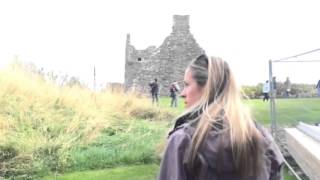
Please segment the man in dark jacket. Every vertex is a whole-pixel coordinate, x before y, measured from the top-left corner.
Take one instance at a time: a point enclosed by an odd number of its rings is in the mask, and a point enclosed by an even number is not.
[[[150,83],[149,84],[149,85],[151,89],[152,100],[152,104],[154,104],[156,101],[157,105],[159,104],[158,99],[159,87],[159,83],[158,85],[157,79],[154,79],[154,82]]]

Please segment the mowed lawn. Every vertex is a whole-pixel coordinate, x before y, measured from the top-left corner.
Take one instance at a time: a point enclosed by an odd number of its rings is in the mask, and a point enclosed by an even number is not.
[[[313,123],[320,122],[320,98],[307,98],[303,99],[275,99],[276,111],[276,117],[277,123],[281,126],[294,126],[300,121],[307,123]],[[261,100],[249,100],[245,102],[251,107],[253,115],[257,121],[262,123],[266,125],[270,123],[270,110],[269,112],[270,102],[264,102]]]
[[[320,98],[305,98],[301,99],[294,98],[290,99],[275,99],[276,113],[276,118],[277,122],[282,126],[294,126],[300,121],[308,123],[313,123],[320,122]],[[269,112],[270,105],[270,101],[266,102],[263,102],[262,99],[256,99],[252,100],[245,100],[245,104],[249,106],[255,119],[259,122],[265,125],[270,125],[270,110]],[[161,98],[160,105],[162,107],[166,107],[166,108],[170,107],[170,98]],[[183,112],[184,106],[183,99],[179,97],[179,105],[176,109],[177,112]]]
[[[111,169],[98,170],[94,171],[90,171],[76,172],[63,175],[46,177],[45,179],[69,180],[76,179],[78,180],[93,179],[128,180],[148,180],[155,179],[159,169],[159,164],[147,164],[145,165],[122,166]],[[300,121],[308,123],[313,123],[320,122],[320,98],[309,98],[307,99],[277,99],[276,102],[277,120],[280,126],[293,126]],[[266,126],[270,125],[269,110],[270,102],[264,102],[260,99],[255,100],[246,100],[245,103],[251,107],[254,116],[256,120]],[[160,103],[160,108],[170,108],[170,98],[161,98]],[[182,99],[179,99],[179,105],[175,110],[177,114],[183,111],[184,107]],[[294,180],[295,178],[285,173],[285,180]]]

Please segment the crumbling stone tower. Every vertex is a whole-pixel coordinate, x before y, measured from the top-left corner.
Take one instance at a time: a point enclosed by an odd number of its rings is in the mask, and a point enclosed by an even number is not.
[[[156,78],[157,78],[160,86],[160,95],[169,95],[169,85],[174,81],[183,81],[184,71],[190,61],[204,53],[204,51],[197,43],[190,31],[189,22],[189,15],[173,15],[173,25],[171,34],[165,38],[164,42],[158,48],[154,46],[150,46],[146,49],[142,50],[136,50],[134,46],[130,42],[130,34],[127,35],[126,45],[125,66],[125,88],[128,89],[133,88],[145,93],[149,93],[149,88],[148,84]]]

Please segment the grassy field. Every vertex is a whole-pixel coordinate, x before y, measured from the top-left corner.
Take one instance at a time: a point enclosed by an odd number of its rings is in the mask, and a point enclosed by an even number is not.
[[[282,126],[294,126],[300,121],[308,123],[313,123],[320,122],[320,98],[292,98],[288,99],[275,99],[276,105],[276,115],[277,123]],[[249,106],[255,119],[259,122],[265,125],[270,125],[270,114],[269,110],[270,104],[269,102],[263,102],[262,99],[254,99],[252,100],[244,100],[244,103]],[[160,102],[160,106],[166,108],[170,107],[170,98],[166,97],[162,97]],[[183,100],[180,97],[179,101],[179,106],[176,108],[172,108],[176,111],[180,113],[184,110]]]
[[[0,179],[34,179],[38,178],[53,179],[99,179],[154,179],[158,170],[160,160],[159,155],[163,149],[167,133],[172,127],[174,117],[183,111],[183,104],[180,98],[179,108],[170,108],[170,99],[166,97],[161,98],[159,107],[151,105],[150,99],[133,93],[125,94],[120,91],[115,93],[107,91],[101,92],[93,92],[87,89],[75,87],[59,87],[47,81],[36,73],[28,71],[19,66],[13,66],[9,70],[0,70]],[[282,126],[291,126],[300,121],[312,123],[319,122],[320,112],[320,99],[282,99],[277,101],[277,115],[279,122]],[[268,103],[264,103],[260,100],[247,100],[246,103],[250,106],[256,119],[263,124],[269,125]]]
[[[320,98],[307,98],[305,99],[276,99],[276,118],[278,123],[282,126],[294,126],[300,121],[308,123],[313,123],[320,122]],[[269,108],[270,104],[265,102],[265,103],[261,100],[254,99],[256,100],[249,100],[245,102],[251,107],[254,116],[256,120],[266,125],[270,123],[269,112]]]
[[[90,179],[99,180],[155,180],[157,176],[157,174],[159,170],[159,165],[155,164],[151,164],[149,165],[135,165],[127,167],[119,167],[111,169],[98,170],[92,171],[86,171],[67,174],[66,174],[62,176],[55,176],[45,177],[44,180],[86,180]],[[288,174],[286,169],[285,174],[285,176],[284,180],[295,180],[297,179],[293,176]]]
[[[290,126],[295,124],[299,121],[296,118],[296,113],[291,113],[291,111],[297,110],[299,106],[305,107],[299,110],[307,115],[310,110],[319,112],[315,115],[313,114],[304,116],[304,122],[312,123],[317,121],[317,117],[320,117],[320,109],[318,105],[320,103],[319,99],[282,99],[277,101],[277,106],[281,111],[284,115],[278,115],[278,118],[285,117],[286,119],[282,121],[279,120],[281,125]],[[269,125],[268,115],[269,115],[268,109],[269,105],[268,103],[265,103],[260,100],[249,100],[245,102],[251,107],[256,119],[263,124]],[[127,167],[119,167],[121,172],[121,173],[116,175],[114,171],[119,168],[113,169],[107,169],[104,171],[96,171],[102,178],[108,179],[111,175],[115,180],[118,176],[124,179],[130,179],[136,177],[129,174],[133,171]],[[81,174],[82,179],[89,179],[95,171],[86,171],[84,172],[78,172],[56,177],[58,179],[74,179]],[[154,164],[149,166],[133,166],[135,170],[140,168],[144,169],[149,173],[144,173],[144,176],[154,179],[158,171],[158,166],[157,168]],[[157,127],[162,130],[161,132],[163,136],[167,130],[171,128],[172,121],[167,122],[158,122]],[[163,97],[165,98],[161,98],[160,105],[160,109],[165,109],[169,108],[170,102],[169,98]],[[184,108],[182,102],[180,101],[178,108],[172,108],[177,114],[182,112]],[[286,173],[285,178],[287,180],[294,180],[295,178]],[[139,177],[142,175],[137,173],[136,176],[142,179],[145,177]],[[154,122],[149,122],[149,129]],[[158,162],[157,160],[153,161],[150,161],[151,163]],[[295,109],[290,111],[290,108]],[[144,146],[148,146],[146,143]],[[92,154],[89,155],[92,156]]]
[[[57,176],[45,177],[44,180],[50,180],[54,179],[59,180],[85,180],[89,179],[100,180],[155,180],[156,178],[156,173],[159,169],[159,166],[155,164],[150,164],[146,165],[135,165],[126,167],[119,167],[111,169],[98,170],[94,171],[86,171],[73,173],[64,175],[65,176]]]

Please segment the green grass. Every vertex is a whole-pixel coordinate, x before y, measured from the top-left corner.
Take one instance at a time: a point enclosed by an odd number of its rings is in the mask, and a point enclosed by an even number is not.
[[[276,105],[276,115],[277,123],[283,126],[294,126],[300,121],[308,123],[313,123],[320,122],[320,98],[300,98],[302,99],[294,98],[290,99],[275,99]],[[270,125],[270,113],[269,109],[270,105],[270,102],[263,102],[262,99],[254,99],[252,100],[246,100],[244,101],[251,109],[253,115],[256,120],[261,123],[265,125]],[[170,99],[169,97],[164,97],[160,99],[160,107],[165,108],[170,108]],[[178,113],[183,112],[184,108],[183,99],[179,98],[179,104],[177,108],[171,108]]]
[[[62,175],[52,176],[45,177],[44,180],[85,180],[89,179],[100,180],[109,180],[107,179],[114,180],[152,180],[156,179],[157,174],[159,171],[159,165],[155,164],[151,164],[149,165],[136,165],[121,167],[116,167],[118,168],[99,170],[91,171],[87,171],[71,173]],[[284,175],[284,180],[295,180],[297,179],[293,176],[288,174],[286,169]]]
[[[94,171],[86,171],[67,174],[60,176],[51,176],[43,178],[45,180],[85,180],[89,179],[100,180],[152,180],[156,179],[157,174],[159,167],[159,166],[155,164],[150,164],[152,165],[135,165],[131,166],[119,167],[111,169],[98,170]]]
[[[71,153],[71,162],[72,160],[71,170],[77,170],[100,169],[122,165],[139,164],[159,163],[159,158],[155,152],[155,150],[163,141],[165,137],[166,131],[168,128],[168,123],[164,122],[152,122],[144,120],[133,120],[129,121],[123,121],[119,124],[106,129],[102,132],[101,136],[91,143],[77,149]]]
[[[161,97],[159,102],[159,106],[162,108],[165,108],[174,110],[174,111],[179,113],[183,112],[183,111],[185,108],[184,102],[182,98],[178,97],[178,103],[177,107],[171,108],[170,106],[171,102],[171,98],[169,97]]]
[[[304,99],[276,99],[276,115],[277,123],[283,126],[292,126],[296,125],[300,121],[310,123],[320,122],[320,98],[306,98]],[[269,109],[270,104],[261,100],[250,100],[245,102],[251,107],[253,115],[257,121],[265,125],[270,124]]]
[[[110,131],[106,130],[100,138],[85,149],[77,152],[75,156],[78,161],[78,165],[74,170],[96,169],[121,165],[139,163],[143,163],[142,157],[145,157],[141,153],[137,157],[135,154],[143,151],[151,153],[146,156],[153,156],[152,160],[145,161],[145,163],[155,163],[157,162],[153,155],[154,149],[151,148],[149,143],[151,139],[160,141],[164,140],[164,136],[166,131],[171,128],[170,124],[163,122],[157,122],[143,121],[139,120],[132,124],[131,125],[131,130],[124,134],[120,131],[117,136],[110,137],[106,136]],[[281,125],[294,125],[299,120],[295,117],[300,117],[300,120],[311,123],[317,121],[317,117],[320,117],[320,99],[281,99],[277,101],[277,106],[278,118]],[[258,100],[249,100],[245,102],[251,107],[255,117],[258,121],[266,125],[269,125],[269,103]],[[183,104],[181,99],[178,108],[170,108],[170,98],[160,98],[160,109],[173,109],[177,114],[183,112]],[[115,174],[117,168],[113,171],[106,170],[98,171],[93,171],[92,173],[96,172],[105,178],[109,177],[109,173]],[[293,180],[296,178],[285,172],[285,180]],[[150,179],[154,179],[153,175],[157,173],[158,169],[154,168],[154,172],[150,171]],[[130,178],[141,178],[138,170],[135,175],[130,175]],[[140,135],[144,134],[153,134],[153,136],[149,137],[145,135],[142,139]],[[90,179],[90,172],[86,177],[83,173],[83,179]],[[128,124],[126,125],[121,125],[120,128],[128,128]],[[162,129],[158,132],[153,128],[155,128]],[[132,160],[128,159],[128,155],[133,157]],[[69,174],[65,177],[72,177],[73,174]],[[121,174],[126,174],[132,172],[121,172]],[[131,149],[121,148],[127,146]],[[147,168],[148,165],[140,167]],[[126,171],[126,167],[123,170],[121,166],[122,171]],[[138,146],[137,151],[133,150]],[[137,166],[133,165],[132,167],[138,168]],[[118,127],[113,126],[115,130]],[[75,175],[80,174],[77,171]],[[151,164],[149,168],[153,168]],[[127,176],[123,176],[124,180]],[[135,139],[139,139],[136,142]],[[131,171],[129,168],[127,171]],[[111,145],[115,147],[108,146]]]
[[[293,175],[290,174],[288,168],[286,167],[284,167],[284,180],[297,180],[297,178]]]

